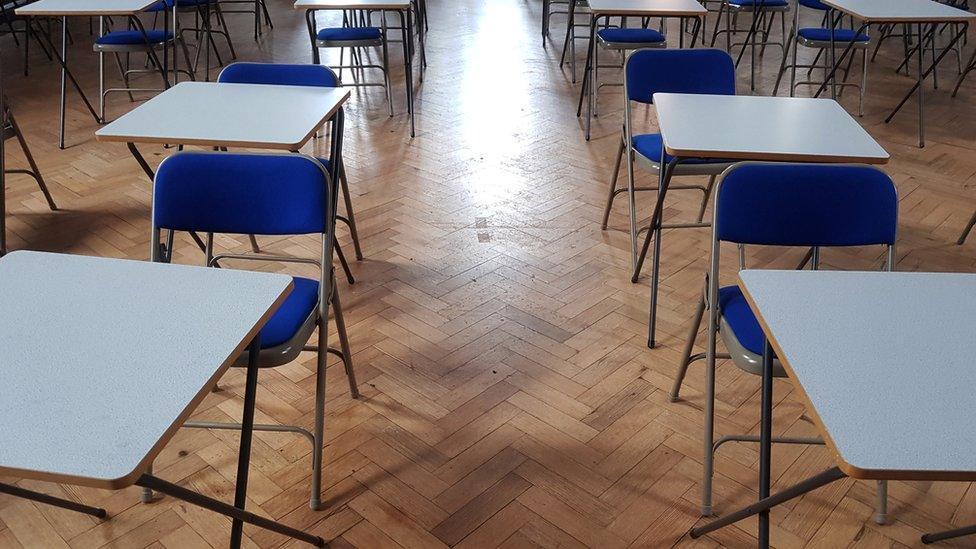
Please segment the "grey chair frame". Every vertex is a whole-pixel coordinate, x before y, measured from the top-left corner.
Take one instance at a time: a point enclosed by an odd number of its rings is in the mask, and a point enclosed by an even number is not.
[[[321,256],[317,259],[257,253],[214,254],[214,233],[207,233],[204,265],[215,268],[220,260],[234,260],[310,264],[320,268],[318,304],[293,337],[280,345],[260,350],[258,357],[258,368],[276,367],[291,362],[303,351],[313,351],[317,353],[314,422],[312,432],[300,426],[273,424],[253,424],[253,431],[298,433],[308,439],[312,445],[312,461],[310,509],[321,510],[321,492],[324,440],[327,355],[332,353],[341,359],[346,373],[352,398],[360,398],[348,338],[332,264],[335,241],[335,220],[337,194],[328,171],[316,158],[298,153],[267,153],[266,156],[300,156],[316,164],[321,170],[329,187],[331,196],[327,203],[326,219],[330,219],[328,232],[321,235]],[[183,426],[190,428],[241,430],[241,423],[186,421]],[[151,256],[153,262],[168,261],[162,252],[160,228],[153,226],[151,242]],[[339,350],[328,346],[328,324],[330,303],[334,314],[340,345]],[[246,367],[248,356],[242,355],[233,366]],[[316,327],[318,334],[315,346],[307,344]],[[143,502],[151,501],[153,495],[147,488],[143,493]]]
[[[672,402],[678,402],[680,389],[690,364],[699,360],[705,360],[704,451],[701,513],[705,516],[713,515],[712,494],[712,482],[714,470],[714,454],[724,444],[731,441],[746,442],[760,442],[760,435],[727,435],[714,440],[715,378],[717,359],[730,359],[739,369],[757,376],[761,375],[762,355],[747,350],[727,328],[717,308],[711,305],[718,303],[721,245],[714,228],[717,222],[717,206],[712,214],[711,246],[709,268],[705,275],[704,290],[694,314],[680,364],[669,397]],[[874,519],[877,524],[884,524],[887,520],[887,481],[878,481],[878,500]],[[708,315],[706,331],[706,348],[704,353],[691,354],[705,311]],[[825,444],[820,437],[781,437],[772,437],[772,443],[791,444]],[[803,269],[808,262],[813,270],[819,268],[821,250],[813,247],[796,268]],[[770,162],[742,162],[729,167],[716,182],[715,198],[717,202],[726,174],[737,167],[748,165],[776,165]],[[886,246],[886,258],[882,268],[887,271],[893,271],[895,262],[895,246]],[[785,371],[776,359],[773,365],[773,377],[786,377]],[[738,249],[739,269],[745,269],[745,247],[740,245]],[[718,334],[723,338],[729,353],[716,352]]]
[[[661,158],[649,158],[633,149],[633,119],[631,102],[626,92],[628,79],[624,70],[624,123],[609,187],[608,196],[600,229],[606,230],[614,201],[617,195],[626,192],[628,196],[629,218],[629,228],[631,244],[631,268],[636,273],[638,258],[638,235],[651,227],[646,226],[639,229],[636,208],[636,192],[649,191],[659,192],[659,186],[637,187],[635,183],[635,162],[648,171],[660,173],[661,167]],[[669,185],[667,190],[696,190],[702,192],[703,196],[696,221],[692,223],[670,223],[662,228],[681,228],[706,227],[710,224],[703,222],[705,211],[717,176],[724,172],[733,163],[708,163],[706,164],[680,164],[674,168],[673,176],[708,176],[708,183],[704,185]],[[617,189],[621,161],[626,152],[627,188]],[[626,64],[638,49],[628,53]]]
[[[774,45],[780,47],[784,56],[786,55],[786,44],[782,42],[774,42],[769,40],[776,14],[780,14],[782,36],[786,39],[786,28],[785,20],[786,14],[791,8],[788,2],[785,6],[749,6],[742,6],[731,4],[730,0],[722,0],[717,14],[710,46],[714,46],[720,34],[726,34],[726,51],[731,54],[733,47],[742,46],[735,62],[737,69],[748,46],[751,54],[750,79],[750,89],[755,92],[756,54],[756,46],[761,46],[759,56],[763,57],[767,45]],[[743,31],[737,27],[739,13],[751,13],[753,17],[749,30]],[[746,36],[743,42],[732,42],[732,35],[741,32],[746,32]],[[719,29],[723,13],[726,14],[724,30]],[[763,27],[764,19],[769,12],[769,24]],[[760,42],[757,38],[761,34],[763,38]]]
[[[359,40],[321,40],[316,37],[315,42],[315,48],[339,48],[340,59],[338,65],[330,65],[329,68],[336,69],[340,82],[340,86],[351,87],[381,87],[385,88],[389,109],[389,116],[394,117],[392,93],[389,65],[388,28],[385,10],[381,10],[381,35],[379,39]],[[359,82],[345,83],[342,79],[342,69],[350,69],[355,80],[355,72],[358,68],[362,74],[366,69],[373,69],[381,71],[383,78],[383,82]],[[370,47],[379,47],[382,55],[382,64],[378,65],[364,62],[362,54],[357,50]],[[344,24],[350,24],[355,22],[355,14],[343,13]],[[344,65],[343,57],[345,48],[350,48],[350,64]]]
[[[796,87],[802,85],[812,85],[821,86],[824,81],[807,80],[798,82],[796,78],[797,68],[803,68],[807,69],[808,78],[814,69],[823,69],[825,77],[832,68],[825,58],[823,65],[818,63],[822,53],[833,46],[829,40],[824,41],[810,40],[799,36],[799,24],[800,6],[798,2],[794,9],[792,28],[787,39],[786,50],[777,77],[772,95],[776,96],[782,79],[787,69],[791,69],[789,97],[794,97]],[[849,58],[847,66],[844,72],[844,81],[837,82],[836,86],[841,88],[841,94],[845,87],[855,87],[859,90],[858,113],[859,117],[864,115],[864,99],[867,85],[868,65],[867,53],[873,41],[869,40],[864,42],[855,42],[852,48],[860,50],[861,54],[862,71],[860,84],[848,82],[846,80],[853,62],[853,55]],[[798,64],[798,47],[802,46],[819,50],[818,54],[810,64]]]

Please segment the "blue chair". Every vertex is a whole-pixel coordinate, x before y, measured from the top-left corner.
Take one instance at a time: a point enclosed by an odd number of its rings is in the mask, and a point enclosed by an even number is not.
[[[328,27],[319,29],[314,34],[313,46],[316,50],[313,56],[318,61],[318,48],[339,48],[339,64],[331,66],[337,70],[341,81],[343,69],[351,69],[354,83],[342,83],[343,86],[364,87],[383,87],[386,92],[390,117],[394,116],[389,72],[386,12],[380,12],[381,27],[368,26],[366,16],[356,10],[344,10],[342,27]],[[381,71],[383,78],[382,82],[355,82],[356,70],[364,71],[366,69],[375,69]],[[382,60],[380,65],[367,63],[361,50],[370,47],[377,47],[381,49]],[[344,50],[350,48],[350,64],[344,65]],[[314,22],[315,11],[309,11],[307,17],[309,17],[310,33]]]
[[[886,247],[885,270],[893,270],[898,210],[896,189],[891,179],[881,170],[867,166],[808,164],[782,164],[747,162],[730,167],[717,183],[713,220],[711,260],[705,283],[705,294],[698,304],[671,396],[675,401],[690,362],[705,359],[705,453],[702,512],[706,515],[712,514],[711,487],[714,452],[727,441],[758,442],[756,435],[728,435],[714,441],[715,366],[717,358],[730,359],[735,366],[751,374],[761,375],[764,333],[737,285],[721,286],[719,282],[721,243],[732,243],[739,246],[739,268],[745,268],[745,245],[802,247],[810,249],[809,262],[813,270],[820,267],[821,248],[880,245]],[[703,315],[708,310],[706,351],[695,355],[691,354]],[[886,486],[880,483],[876,521],[883,524],[886,514]],[[801,444],[822,444],[821,439],[774,437],[773,442]],[[727,354],[716,354],[717,334],[729,349]],[[773,370],[774,376],[786,376],[777,360]]]
[[[154,14],[154,28],[157,24],[156,16],[174,8],[172,26],[179,37],[183,40],[185,32],[191,32],[195,35],[196,43],[196,50],[193,66],[194,71],[198,68],[201,55],[206,47],[211,48],[217,59],[218,66],[224,65],[213,37],[214,34],[223,36],[227,44],[232,60],[236,58],[236,52],[224,16],[221,0],[161,0],[144,11]],[[182,13],[193,14],[200,27],[180,27],[178,14]],[[209,82],[209,54],[205,60],[205,73]],[[214,17],[219,28],[214,28]]]
[[[175,45],[179,42],[188,68],[185,72],[193,80],[194,75],[190,66],[190,58],[185,42],[171,31],[141,28],[141,22],[138,29],[116,30],[107,29],[105,17],[99,19],[99,35],[94,42],[93,49],[99,56],[99,117],[105,123],[105,100],[108,93],[128,92],[130,100],[134,100],[132,92],[145,92],[162,91],[162,88],[132,88],[129,79],[134,75],[150,73],[161,73],[162,69],[156,51],[173,46],[175,55]],[[124,83],[122,88],[105,88],[104,56],[107,52],[113,54],[119,71]],[[128,66],[129,55],[135,53],[147,53],[155,67],[134,69]],[[121,58],[122,54],[126,55],[126,65]]]
[[[797,82],[796,77],[797,68],[806,68],[808,77],[816,69],[824,70],[824,78],[833,69],[825,52],[831,47],[830,29],[826,22],[830,8],[818,0],[798,0],[798,5],[794,13],[793,23],[787,39],[786,52],[783,58],[774,88],[773,95],[777,95],[780,83],[787,69],[791,71],[789,96],[794,97],[796,85],[821,85],[823,81],[810,80]],[[859,91],[859,116],[863,116],[863,104],[867,78],[867,53],[871,40],[867,34],[859,33],[850,28],[836,28],[834,32],[834,41],[839,48],[843,48],[849,43],[853,42],[853,48],[861,51],[862,76],[860,84],[846,82],[854,58],[852,54],[844,71],[844,79],[833,85],[840,87],[856,87]],[[820,27],[799,27],[800,6],[824,13]],[[815,49],[819,52],[810,64],[798,64],[797,58],[799,46]],[[823,64],[817,63],[823,58]]]
[[[627,27],[627,17],[621,17],[620,26],[608,26],[596,31],[596,45],[593,49],[592,72],[592,86],[588,84],[583,85],[587,88],[587,100],[591,101],[590,112],[592,116],[598,116],[598,100],[600,88],[604,86],[619,86],[619,83],[611,83],[601,84],[599,76],[600,62],[600,50],[616,51],[625,56],[625,52],[646,48],[664,48],[668,46],[664,32],[664,19],[661,20],[661,30],[642,27]],[[586,140],[590,139],[590,126],[591,122],[588,118],[586,125]],[[622,65],[609,65],[606,67],[622,67]]]
[[[195,231],[207,234],[206,264],[211,267],[218,261],[254,260],[315,265],[319,270],[319,280],[295,276],[293,291],[261,331],[260,367],[273,367],[293,361],[303,350],[317,352],[315,414],[312,432],[298,426],[254,425],[255,430],[296,432],[313,441],[312,455],[311,508],[318,509],[320,504],[327,354],[336,354],[343,362],[352,398],[358,398],[358,391],[337,288],[334,283],[332,260],[336,197],[328,172],[316,159],[300,154],[245,154],[214,152],[181,152],[167,158],[159,167],[154,182],[151,244],[153,261],[165,261],[160,244],[162,231]],[[213,234],[320,235],[322,252],[317,260],[283,255],[227,253],[215,254]],[[328,315],[331,302],[341,350],[328,347]],[[238,424],[187,422],[186,427],[240,429]],[[307,345],[316,327],[319,334],[315,345]],[[247,356],[242,356],[235,365],[246,366]]]
[[[780,15],[781,29],[782,36],[786,39],[785,13],[790,9],[789,0],[721,0],[712,35],[711,46],[714,46],[720,34],[726,34],[726,51],[730,53],[735,46],[742,46],[735,63],[737,68],[744,54],[746,47],[751,47],[750,88],[755,91],[756,47],[761,45],[760,56],[764,54],[767,45],[775,45],[780,47],[785,57],[786,51],[784,42],[775,42],[770,40],[771,32],[776,15]],[[745,32],[738,28],[738,18],[741,13],[751,13],[753,20],[743,42],[732,43],[732,35]],[[723,14],[725,14],[725,30],[718,30]]]
[[[334,88],[340,85],[339,79],[330,68],[320,65],[237,62],[226,66],[218,76],[218,83],[240,83],[274,85],[290,85]],[[336,170],[347,216],[337,215],[337,219],[346,224],[349,228],[357,260],[363,260],[347,178],[344,165],[340,162]],[[337,253],[350,284],[354,280],[337,241],[336,246]],[[330,160],[326,158],[318,159],[332,174]]]
[[[624,122],[622,136],[611,177],[609,192],[601,227],[606,230],[614,199],[622,192],[628,192],[632,269],[637,267],[638,226],[635,196],[636,191],[657,190],[657,186],[636,188],[635,184],[634,165],[635,161],[652,172],[660,172],[663,151],[661,134],[634,134],[631,106],[633,102],[648,105],[653,104],[653,94],[661,92],[727,95],[735,95],[735,70],[730,54],[718,49],[643,49],[632,52],[625,61],[624,80]],[[698,223],[702,222],[708,199],[716,177],[730,165],[727,160],[708,160],[679,164],[674,171],[674,176],[709,176],[708,185],[670,185],[668,190],[698,190],[704,193],[698,215]],[[620,165],[626,150],[628,186],[624,189],[616,189]],[[672,160],[669,155],[664,161]]]

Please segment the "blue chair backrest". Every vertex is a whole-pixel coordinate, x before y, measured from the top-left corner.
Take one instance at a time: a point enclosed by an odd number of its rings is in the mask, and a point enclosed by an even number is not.
[[[261,154],[206,152],[182,152],[167,158],[158,168],[154,183],[153,212],[153,228],[160,229],[240,234],[287,235],[327,233],[329,225],[326,218],[330,195],[328,174],[319,162],[307,156],[296,154]]]
[[[799,4],[809,8],[822,11],[826,11],[830,9],[829,7],[818,0],[799,0]]]
[[[225,67],[218,76],[218,82],[225,83],[236,83],[330,87],[338,87],[339,79],[331,69],[321,65],[262,63],[236,62]]]
[[[676,93],[730,95],[735,95],[735,67],[732,58],[726,51],[717,49],[644,49],[633,52],[627,59],[625,77],[628,100],[651,104],[653,93]]]
[[[745,244],[795,246],[821,246],[894,245],[897,228],[897,196],[895,186],[887,174],[873,167],[814,164],[746,164],[735,165],[725,173],[719,186],[715,209],[715,232],[718,240]]]

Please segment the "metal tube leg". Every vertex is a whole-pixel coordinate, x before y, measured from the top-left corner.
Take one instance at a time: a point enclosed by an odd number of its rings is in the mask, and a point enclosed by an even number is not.
[[[682,355],[682,361],[677,371],[669,397],[672,403],[678,401],[681,387],[691,361],[691,355],[705,309],[705,300],[704,295],[699,299],[690,327],[689,334]]]
[[[717,176],[715,175],[711,175],[705,190],[703,194],[703,198],[700,207],[697,218],[697,222],[701,223],[703,220],[710,196],[714,188],[715,183]]]
[[[859,101],[858,108],[859,116],[864,117],[864,101],[866,90],[868,69],[867,56],[867,48],[862,48],[862,79],[859,94]]]
[[[628,193],[628,200],[629,214],[632,268],[639,274],[638,267],[637,242],[638,238],[635,188],[634,155],[631,144],[627,144],[626,148],[627,159]]]
[[[332,305],[342,354],[342,358],[349,385],[351,398],[359,398],[358,385],[356,379],[353,365],[351,351],[349,346],[347,333],[338,292],[335,288],[333,288],[332,301]]]
[[[921,537],[921,541],[926,544],[929,544],[949,539],[976,534],[976,525],[969,526],[932,534],[926,534]]]
[[[761,419],[760,435],[759,490],[760,502],[769,496],[771,480],[771,438],[772,422],[773,358],[774,352],[770,343],[766,340],[764,346],[762,370]],[[769,509],[759,512],[759,529],[758,538],[760,547],[764,549],[769,547]]]
[[[255,253],[260,253],[260,248],[256,239],[255,235],[251,234],[248,235],[252,251]]]
[[[312,535],[266,518],[240,509],[172,483],[163,480],[148,474],[144,474],[136,482],[136,486],[149,487],[173,497],[232,518],[236,521],[241,521],[300,540],[318,547],[323,547],[327,544],[321,537]]]
[[[338,173],[339,175],[340,189],[342,193],[350,232],[353,243],[356,260],[362,260],[363,256],[358,235],[353,208],[344,165],[340,164]]]
[[[322,455],[324,443],[326,377],[328,350],[328,301],[319,304],[319,323],[316,364],[316,385],[313,433],[314,444],[312,454],[312,466],[310,508],[319,511],[321,504]],[[327,281],[322,281],[323,285],[328,283],[330,288],[333,288],[334,273]],[[336,292],[330,291],[333,296]],[[329,272],[333,271],[329,267]]]
[[[152,489],[148,487],[143,487],[140,494],[140,501],[145,504],[153,503],[158,498],[154,494]],[[153,470],[153,464],[150,464],[145,474],[152,474]],[[168,250],[170,254],[172,250],[172,243],[170,241]],[[172,235],[172,232],[169,233]]]
[[[383,67],[384,79],[390,116],[393,117],[394,113],[391,81],[389,73],[387,32],[386,15],[385,11],[381,13],[382,23],[382,47]],[[357,258],[361,259],[361,254],[358,248],[358,240],[356,240],[357,252]],[[351,220],[351,210],[347,210]]]
[[[755,503],[748,505],[741,509],[699,527],[693,528],[690,532],[691,538],[697,538],[710,532],[752,516],[838,480],[847,476],[836,467],[833,467],[823,472],[798,483],[784,490]]]
[[[242,511],[245,509],[249,462],[251,449],[258,375],[258,362],[260,351],[260,335],[258,332],[254,337],[248,348],[248,363],[246,377],[241,434],[235,489],[234,507]],[[239,518],[233,518],[230,545],[234,549],[240,548],[242,539],[243,520]]]
[[[917,59],[918,81],[917,97],[918,101],[918,126],[919,130],[918,147],[923,148],[925,144],[924,121],[924,102],[923,81],[924,77],[923,66],[924,55],[923,38],[923,25],[919,22],[917,29],[919,39]]]
[[[5,493],[13,496],[54,506],[86,514],[100,518],[107,518],[107,513],[105,509],[89,506],[35,491],[29,490],[13,485],[4,483],[0,483],[0,493]]]
[[[887,481],[883,480],[877,480],[877,505],[874,519],[877,524],[885,524],[887,521]]]
[[[973,228],[976,223],[976,211],[970,219],[966,227],[960,236],[957,241],[957,245],[962,245],[966,240]]]
[[[98,52],[99,76],[99,114],[100,122],[105,122],[105,81],[104,52]],[[99,17],[99,37],[104,36],[104,17]]]
[[[703,473],[701,515],[706,516],[712,516],[713,512],[712,501],[712,486],[714,451],[714,412],[715,384],[717,324],[717,308],[709,304],[706,340],[705,389],[703,447]],[[717,294],[710,283],[707,287],[709,303],[713,302]]]
[[[60,88],[60,101],[59,105],[60,109],[59,122],[59,148],[63,150],[65,147],[65,127],[66,105],[67,66],[67,59],[66,55],[67,45],[67,17],[62,17],[62,53],[61,51],[62,62]]]
[[[412,13],[408,8],[404,13],[404,18],[406,22],[403,34],[404,46],[404,54],[405,74],[408,109],[410,117],[411,137],[415,137],[414,95],[413,90],[412,59]]]
[[[616,194],[616,186],[618,178],[621,161],[623,157],[626,146],[622,138],[618,148],[610,183],[607,201],[601,225],[601,229],[605,230],[607,229],[609,217]],[[634,243],[632,239],[632,248]]]

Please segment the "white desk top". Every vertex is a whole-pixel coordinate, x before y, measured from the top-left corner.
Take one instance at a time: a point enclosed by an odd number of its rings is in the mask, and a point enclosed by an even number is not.
[[[294,5],[294,9],[301,10],[321,9],[325,10],[336,9],[347,9],[402,10],[410,8],[410,0],[297,0]]]
[[[655,93],[653,97],[666,151],[670,154],[685,157],[804,162],[851,162],[882,164],[888,161],[889,155],[839,104],[829,99],[751,96],[734,96]]]
[[[952,7],[930,0],[820,0],[825,4],[866,22],[878,23],[913,22],[936,22],[970,20],[976,19],[976,14]]]
[[[113,489],[131,486],[211,388],[290,292],[291,278],[283,275],[34,252],[17,251],[0,260],[0,474]]]
[[[749,270],[740,272],[740,285],[794,384],[808,401],[808,406],[845,474],[857,478],[933,480],[976,480],[976,315],[976,274]]]
[[[707,9],[697,0],[587,0],[593,15],[637,15],[678,17],[683,16],[701,16],[707,13]]]
[[[160,0],[40,0],[25,6],[15,9],[15,14],[27,16],[82,16],[128,15],[140,13]]]
[[[319,127],[337,111],[350,95],[349,88],[334,88],[193,82],[182,82],[151,99],[96,132],[97,141],[107,141],[262,148],[295,151],[305,144]]]

